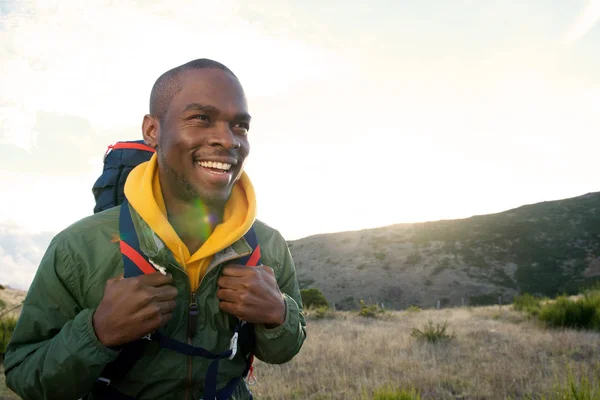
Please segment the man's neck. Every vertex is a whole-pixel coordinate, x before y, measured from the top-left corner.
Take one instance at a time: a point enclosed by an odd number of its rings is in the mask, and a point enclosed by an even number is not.
[[[165,196],[165,204],[169,222],[177,234],[189,250],[190,254],[194,254],[204,243],[213,231],[216,226],[222,222],[223,213],[223,209],[221,208],[207,206],[198,199],[196,204],[185,202],[174,198],[168,199]]]

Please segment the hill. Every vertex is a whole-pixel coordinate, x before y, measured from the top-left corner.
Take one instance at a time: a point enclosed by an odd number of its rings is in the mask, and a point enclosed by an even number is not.
[[[360,299],[370,302],[384,303],[386,308],[404,309],[412,304],[427,308],[436,306],[439,300],[441,306],[484,305],[498,303],[498,296],[506,303],[516,294],[526,292],[553,297],[563,292],[571,294],[578,292],[580,288],[600,279],[600,191],[569,199],[532,204],[495,214],[476,216],[467,219],[396,225],[366,230],[318,235],[288,242],[294,258],[301,287],[317,287],[339,310],[354,308]],[[8,288],[0,291],[0,299],[15,305],[23,300],[24,292]]]
[[[471,304],[483,305],[497,303],[499,297],[508,302],[515,294],[526,292],[551,296],[564,292],[575,293],[582,287],[600,279],[600,192],[557,201],[549,201],[525,206],[495,214],[476,216],[467,219],[393,225],[375,229],[318,235],[289,242],[301,287],[317,287],[340,309],[347,309],[355,306],[360,299],[370,302],[383,302],[386,308],[402,309],[413,304],[425,307],[437,306],[437,300],[444,306]]]

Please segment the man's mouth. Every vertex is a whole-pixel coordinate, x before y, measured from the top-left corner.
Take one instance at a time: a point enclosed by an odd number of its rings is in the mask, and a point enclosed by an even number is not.
[[[215,173],[220,173],[224,174],[228,172],[231,168],[233,164],[220,162],[210,161],[197,161],[196,164],[201,167],[205,168]]]

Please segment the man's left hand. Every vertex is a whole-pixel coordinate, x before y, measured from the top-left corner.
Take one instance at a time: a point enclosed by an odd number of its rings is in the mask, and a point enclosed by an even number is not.
[[[273,270],[266,266],[251,267],[231,264],[224,267],[222,275],[218,280],[218,286],[217,297],[221,300],[220,309],[250,323],[265,324],[269,329],[283,324],[285,320],[285,302],[276,280]]]

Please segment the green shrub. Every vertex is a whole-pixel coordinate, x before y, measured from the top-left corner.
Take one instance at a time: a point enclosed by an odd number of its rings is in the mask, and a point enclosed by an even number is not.
[[[600,331],[600,295],[587,293],[577,300],[571,300],[565,296],[560,296],[553,302],[546,304],[542,307],[538,317],[550,327],[562,327],[580,329],[590,329]]]
[[[368,305],[363,301],[365,300],[360,300],[360,310],[358,315],[364,317],[368,317],[373,318],[377,317],[377,315],[384,313],[385,310],[382,308],[377,304]]]
[[[450,340],[454,337],[454,335],[447,333],[448,323],[444,321],[444,324],[434,324],[430,319],[423,327],[422,329],[414,328],[411,333],[411,336],[419,340],[433,343]]]
[[[334,319],[336,316],[335,311],[328,307],[323,306],[318,308],[309,310],[306,314],[306,317],[312,319]]]
[[[556,392],[559,399],[570,400],[600,400],[600,391],[596,385],[596,390],[594,390],[593,383],[588,378],[584,376],[577,380],[571,375],[569,375],[566,386],[561,387],[560,386]]]
[[[551,396],[541,396],[541,400],[600,400],[600,379],[596,378],[589,379],[586,375],[582,375],[578,380],[573,374],[570,368],[568,368],[567,382],[564,385],[560,383],[555,384],[553,391]]]
[[[408,312],[420,312],[421,310],[420,306],[412,305],[405,310]]]
[[[539,314],[541,308],[542,298],[534,296],[528,293],[524,293],[513,298],[513,308],[517,311],[521,311],[526,312],[530,314],[535,315]]]
[[[4,318],[0,320],[0,360],[5,352],[9,341],[16,326],[17,320],[13,318]]]
[[[329,307],[329,305],[323,293],[319,289],[315,288],[310,288],[308,289],[301,289],[300,293],[301,293],[302,302],[304,307],[308,308],[312,308]]]

